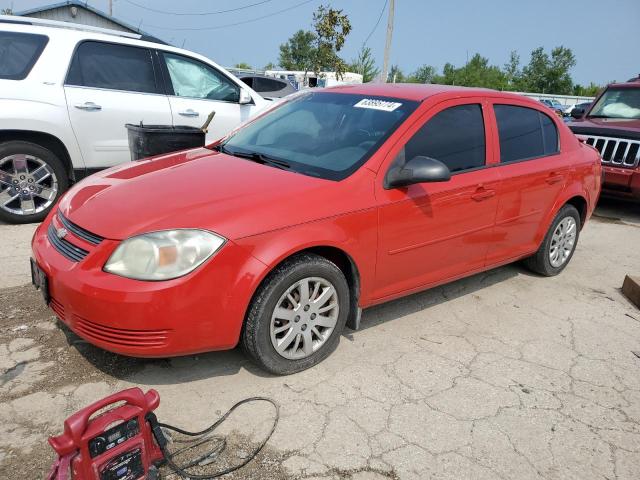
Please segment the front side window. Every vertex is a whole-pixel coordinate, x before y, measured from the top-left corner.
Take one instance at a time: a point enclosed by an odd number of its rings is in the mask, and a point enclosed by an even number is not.
[[[208,65],[196,60],[180,55],[164,52],[163,55],[172,85],[174,95],[181,97],[234,102],[238,102],[240,97],[240,88],[225,76]]]
[[[0,32],[0,79],[17,80],[22,80],[26,77],[41,54],[48,41],[48,37],[41,35],[13,32]]]
[[[609,88],[604,93],[590,112],[588,117],[614,118],[629,119],[640,119],[640,88]]]
[[[341,180],[357,170],[416,108],[419,103],[402,99],[366,96],[353,94],[324,92],[311,92],[300,94],[276,107],[268,113],[243,127],[219,148],[226,153],[265,159],[274,159],[294,171],[308,175],[335,180]]]
[[[485,166],[485,132],[481,104],[468,104],[448,108],[436,114],[421,127],[406,144],[403,152],[406,162],[417,156],[431,157],[444,163],[453,173]]]
[[[145,48],[91,41],[87,41],[80,44],[77,48],[67,76],[66,84],[69,85],[108,89],[133,92],[152,93],[158,93],[151,55],[151,51]]]
[[[530,159],[554,154],[559,151],[558,140],[558,132],[555,124],[548,115],[534,109],[512,105],[495,105],[494,107],[498,128],[500,147],[500,163],[506,163]]]

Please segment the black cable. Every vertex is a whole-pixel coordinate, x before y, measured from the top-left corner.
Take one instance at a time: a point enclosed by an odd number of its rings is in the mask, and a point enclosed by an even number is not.
[[[191,13],[177,12],[173,12],[151,8],[140,4],[131,0],[124,0],[128,3],[142,9],[153,12],[163,14],[168,14],[174,16],[206,16],[226,13],[238,11],[270,2],[274,0],[264,0],[254,3],[234,8],[223,10],[209,12]]]
[[[377,28],[386,9],[389,0],[385,0],[385,2],[378,18],[378,19],[373,28],[363,43],[363,47],[366,45],[370,38]]]
[[[163,454],[167,466],[181,477],[194,480],[209,480],[226,475],[240,469],[245,466],[257,456],[272,436],[277,426],[280,416],[278,404],[271,399],[264,397],[251,397],[238,402],[234,405],[212,425],[199,432],[192,432],[164,423],[158,422],[153,414],[148,415],[147,419],[151,425],[154,435]],[[242,405],[251,402],[268,402],[275,408],[275,415],[271,430],[259,446],[239,464],[213,474],[198,474],[188,473],[187,469],[198,465],[202,460],[219,455],[224,449],[226,445],[226,440],[222,439],[217,445],[215,449],[184,465],[179,465],[174,462],[174,457],[192,448],[201,445],[204,441],[184,448],[172,454],[166,449],[167,441],[160,428],[170,430],[186,436],[195,437],[205,435],[212,432],[224,422],[232,412]]]
[[[166,27],[147,24],[144,24],[144,28],[151,28],[163,30],[178,31],[204,31],[220,29],[235,26],[241,25],[257,21],[277,15],[294,9],[318,0],[306,0],[287,8],[279,10],[269,14],[254,18],[238,22],[214,26],[202,27]]]

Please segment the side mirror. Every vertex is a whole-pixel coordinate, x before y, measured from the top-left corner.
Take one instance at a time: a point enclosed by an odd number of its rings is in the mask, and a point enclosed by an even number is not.
[[[450,180],[451,174],[447,166],[443,163],[433,158],[422,156],[416,156],[402,165],[397,165],[392,167],[387,174],[385,180],[385,188],[389,189],[403,187],[418,183],[429,182],[442,182]]]
[[[585,111],[583,108],[573,108],[570,113],[571,117],[578,119],[582,117],[584,115]]]
[[[241,105],[253,103],[253,99],[248,91],[242,88],[240,90],[239,100],[239,104],[243,104]]]

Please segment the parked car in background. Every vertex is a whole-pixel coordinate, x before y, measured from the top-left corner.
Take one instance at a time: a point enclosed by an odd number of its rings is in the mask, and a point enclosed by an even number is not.
[[[573,120],[569,125],[571,130],[600,152],[604,169],[604,178],[603,193],[640,200],[640,76],[627,82],[608,85],[594,101],[592,105],[580,110],[576,109],[572,112]]]
[[[557,115],[561,117],[564,115],[564,107],[556,100],[540,99],[539,101],[545,105],[553,110],[556,114]]]
[[[258,74],[241,74],[237,76],[246,84],[266,99],[281,98],[293,93],[297,91],[289,82],[285,80]]]
[[[81,26],[74,24],[0,15],[0,195],[0,220],[23,223],[42,220],[69,185],[96,171],[130,160],[126,123],[201,126],[211,111],[217,112],[207,135],[209,142],[218,139],[268,104],[260,95],[206,57],[167,45],[146,40],[139,35]]]
[[[592,104],[592,102],[586,102],[578,104],[577,104],[572,108],[570,112],[570,116],[574,118],[581,118],[590,107]]]
[[[71,189],[36,231],[32,242],[34,280],[58,317],[78,335],[101,348],[133,356],[162,357],[234,348],[239,342],[258,365],[275,374],[288,374],[308,368],[324,359],[336,348],[346,323],[357,329],[361,309],[521,259],[534,271],[547,277],[561,273],[572,257],[582,228],[594,209],[600,190],[601,165],[596,151],[580,142],[559,119],[539,103],[516,94],[438,85],[362,84],[299,93],[247,123],[215,145],[115,167],[88,178]]]

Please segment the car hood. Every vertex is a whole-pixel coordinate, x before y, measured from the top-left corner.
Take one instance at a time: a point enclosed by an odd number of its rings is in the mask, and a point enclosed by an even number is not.
[[[569,128],[575,133],[579,133],[608,136],[618,135],[636,137],[640,137],[640,120],[634,119],[616,119],[604,118],[583,117],[583,118],[574,120],[568,123]]]
[[[62,199],[59,206],[62,213],[72,222],[89,231],[104,237],[118,240],[149,231],[178,228],[200,228],[216,232],[232,240],[361,209],[371,205],[373,194],[373,182],[358,182],[355,174],[340,182],[316,178],[264,165],[202,148],[121,165],[88,177],[74,186]],[[368,169],[364,175],[374,176]]]

